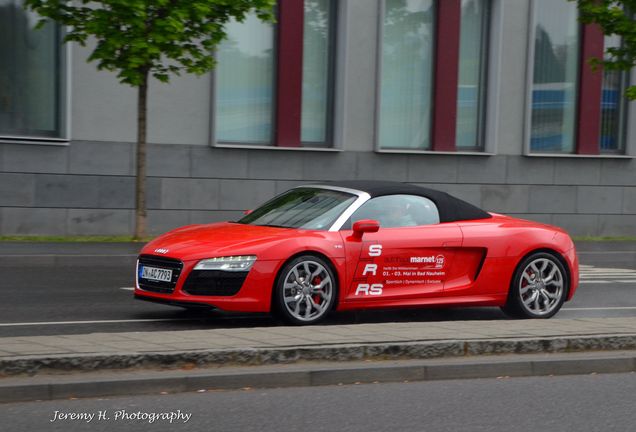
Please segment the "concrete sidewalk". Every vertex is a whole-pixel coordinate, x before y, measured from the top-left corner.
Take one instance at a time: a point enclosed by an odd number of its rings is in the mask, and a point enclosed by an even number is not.
[[[105,333],[71,335],[18,337],[0,338],[0,375],[30,374],[55,371],[71,371],[149,367],[177,368],[187,364],[203,366],[246,365],[283,363],[304,360],[347,360],[399,358],[427,358],[510,353],[568,352],[594,350],[636,350],[636,317],[622,318],[593,318],[549,320],[426,322],[338,325],[328,325],[308,327],[269,327],[157,332]]]
[[[628,318],[595,318],[560,320],[426,322],[315,326],[311,327],[269,327],[160,332],[100,333],[77,335],[0,338],[0,402],[73,397],[88,397],[249,387],[275,387],[347,383],[559,374],[636,372],[636,317]]]

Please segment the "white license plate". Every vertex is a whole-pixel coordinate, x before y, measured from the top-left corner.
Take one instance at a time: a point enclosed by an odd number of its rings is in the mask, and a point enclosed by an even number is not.
[[[145,279],[157,281],[167,282],[171,282],[172,276],[172,270],[157,268],[156,267],[142,266],[139,273],[141,279]]]

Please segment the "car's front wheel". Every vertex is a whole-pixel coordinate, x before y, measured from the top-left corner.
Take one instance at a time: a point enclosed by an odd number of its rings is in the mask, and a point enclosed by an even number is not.
[[[304,255],[294,259],[284,266],[278,279],[275,291],[275,300],[276,308],[283,319],[292,324],[301,325],[314,324],[325,318],[332,309],[336,300],[337,290],[337,280],[328,263],[320,257],[312,255]]]
[[[524,259],[518,267],[513,277],[508,298],[506,305],[501,309],[510,316],[518,318],[549,318],[556,314],[562,306],[566,297],[569,284],[567,272],[558,258],[550,253],[544,252],[537,252]]]

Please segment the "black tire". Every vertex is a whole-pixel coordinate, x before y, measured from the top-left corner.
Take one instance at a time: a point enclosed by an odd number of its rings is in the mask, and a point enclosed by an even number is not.
[[[511,281],[506,305],[501,308],[506,315],[515,318],[547,319],[553,316],[559,311],[567,297],[569,286],[569,278],[568,273],[559,258],[550,252],[536,252],[525,258],[518,266]],[[552,280],[549,276],[553,271]]]
[[[274,288],[273,301],[274,310],[285,322],[295,325],[308,325],[315,324],[323,320],[333,310],[337,300],[338,292],[338,282],[329,262],[319,256],[307,254],[295,258],[284,265],[279,274]],[[322,285],[322,289],[316,288]]]

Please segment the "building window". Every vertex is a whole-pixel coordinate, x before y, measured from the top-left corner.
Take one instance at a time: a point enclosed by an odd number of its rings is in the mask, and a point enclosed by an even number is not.
[[[462,0],[461,19],[458,92],[456,146],[463,150],[478,150],[483,147],[483,133],[485,102],[487,51],[489,20],[488,0]]]
[[[255,15],[250,15],[243,23],[232,22],[227,27],[227,39],[218,47],[215,90],[215,140],[220,143],[270,145],[295,147],[300,146],[330,146],[333,81],[335,5],[334,0],[280,0],[278,6],[278,23],[274,26],[260,21]]]
[[[625,130],[627,105],[624,93],[628,85],[628,73],[621,71],[608,70],[603,70],[601,104],[601,118],[600,151],[603,153],[620,153],[624,152],[625,146]],[[616,36],[604,38],[604,44],[606,48],[620,47],[621,43],[620,37]],[[605,54],[606,59],[609,59],[607,54]]]
[[[302,104],[301,141],[306,144],[321,145],[326,145],[329,141],[331,118],[328,114],[332,111],[333,66],[334,26],[335,6],[331,0],[305,0],[304,7],[303,67],[302,72]]]
[[[475,151],[483,147],[482,131],[486,82],[487,36],[490,0],[385,0],[382,20],[379,71],[381,77],[378,111],[378,148],[385,150]]]
[[[63,138],[66,132],[64,126],[64,57],[61,41],[61,30],[59,26],[50,22],[40,29],[34,29],[40,18],[32,12],[24,10],[18,0],[5,0],[0,3],[0,136],[5,138],[32,139]]]
[[[274,70],[274,32],[272,26],[261,21],[255,14],[248,16],[243,23],[231,22],[226,27],[227,39],[218,46],[216,76],[216,128],[217,140],[225,142],[237,142],[257,144],[271,144],[272,135]]]
[[[532,152],[547,152],[572,153],[575,149],[577,110],[577,98],[579,70],[579,30],[578,15],[576,3],[566,1],[544,0],[534,0],[534,57],[531,93],[530,148]]]
[[[597,155],[603,153],[625,153],[626,99],[623,95],[628,83],[627,73],[593,68],[589,63],[592,58],[598,59],[607,56],[606,48],[619,47],[621,42],[618,37],[605,37],[597,24],[581,25],[578,20],[578,10],[575,2],[564,0],[533,0],[533,21],[535,37],[533,42],[532,77],[530,81],[529,146],[530,153],[541,154],[549,153],[564,154]]]
[[[430,0],[411,1],[395,0],[385,0],[385,7],[382,34],[381,74],[379,118],[379,140],[381,148],[414,149],[431,149],[431,117],[433,74],[433,54],[435,34],[434,29],[434,2]]]

